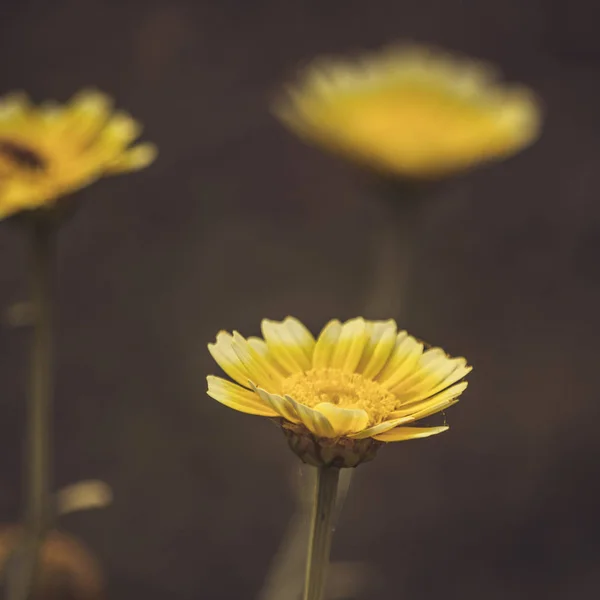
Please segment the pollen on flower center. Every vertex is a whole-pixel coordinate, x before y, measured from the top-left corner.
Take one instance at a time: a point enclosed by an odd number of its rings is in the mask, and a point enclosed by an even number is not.
[[[283,381],[281,393],[290,396],[296,401],[307,406],[312,407],[324,402],[331,403],[342,408],[363,409],[369,416],[370,424],[377,423],[384,419],[396,406],[396,397],[374,381],[365,378],[357,373],[350,373],[335,369],[314,369],[304,372],[294,374]]]

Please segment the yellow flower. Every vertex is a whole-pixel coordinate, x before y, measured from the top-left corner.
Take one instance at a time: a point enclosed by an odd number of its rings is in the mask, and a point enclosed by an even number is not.
[[[317,60],[283,96],[275,105],[275,114],[290,128],[305,139],[377,170],[411,178],[436,178],[463,170],[482,162],[508,157],[535,141],[540,128],[540,112],[537,102],[528,90],[497,84],[490,70],[475,62],[460,60],[430,49],[415,47],[399,47],[351,62]]]
[[[25,95],[13,94],[0,99],[0,218],[25,210],[53,205],[59,197],[81,188],[106,175],[140,169],[151,163],[156,155],[156,148],[151,144],[146,143],[131,147],[132,142],[141,134],[141,126],[124,112],[113,112],[110,99],[102,93],[90,90],[79,93],[64,107],[50,102],[37,107],[32,106]]]
[[[280,419],[293,447],[307,463],[317,464],[322,461],[340,466],[353,466],[364,461],[374,442],[393,442],[425,437],[445,431],[449,427],[413,427],[416,421],[441,411],[455,403],[468,384],[460,381],[471,371],[464,358],[450,358],[441,348],[428,348],[405,331],[398,331],[395,321],[367,321],[359,317],[343,323],[334,319],[326,325],[316,340],[301,322],[289,316],[282,322],[262,320],[263,339],[253,337],[246,339],[238,333],[219,332],[215,344],[209,344],[209,351],[219,365],[236,383],[214,376],[208,376],[208,395],[227,406],[241,412]],[[323,457],[324,449],[329,458]]]

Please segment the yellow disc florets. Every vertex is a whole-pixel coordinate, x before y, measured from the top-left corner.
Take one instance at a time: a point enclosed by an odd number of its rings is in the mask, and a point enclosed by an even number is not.
[[[307,406],[312,407],[324,402],[330,403],[343,408],[363,409],[369,416],[369,425],[380,422],[391,412],[396,408],[396,397],[379,384],[356,373],[345,372],[338,369],[326,369],[314,369],[304,372],[294,374],[283,381],[281,395],[288,395],[298,402]]]

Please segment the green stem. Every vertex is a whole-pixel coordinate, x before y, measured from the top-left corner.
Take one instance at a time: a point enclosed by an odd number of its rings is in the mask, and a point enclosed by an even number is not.
[[[309,542],[304,593],[304,600],[322,600],[333,534],[333,525],[339,477],[339,469],[332,467],[319,467],[318,469]]]
[[[318,471],[312,466],[302,463],[293,470],[298,480],[295,490],[297,504],[296,509],[277,552],[273,560],[258,599],[263,600],[279,600],[284,597],[289,598],[299,598],[302,593],[311,519],[313,491]],[[340,470],[339,482],[337,492],[337,497],[333,520],[333,528],[340,515],[355,469],[347,468]]]
[[[32,300],[35,312],[35,320],[31,358],[30,385],[27,420],[25,542],[24,577],[30,581],[22,582],[21,592],[25,598],[31,597],[34,588],[33,584],[38,570],[39,555],[49,524],[51,503],[50,486],[51,446],[50,440],[52,401],[52,316],[51,277],[54,255],[54,226],[51,221],[41,218],[32,218],[32,280],[31,284]]]
[[[386,176],[366,178],[365,183],[371,191],[372,204],[377,220],[372,242],[373,254],[372,282],[368,296],[365,300],[364,316],[371,319],[405,318],[409,299],[408,290],[412,276],[413,265],[419,245],[418,241],[431,201],[440,191],[440,181],[413,180]]]
[[[380,319],[397,318],[403,316],[407,299],[408,281],[410,277],[414,251],[419,231],[423,199],[420,196],[418,189],[386,186],[379,190],[382,200],[378,207],[381,212],[381,221],[374,239],[374,253],[373,280],[369,296],[366,301],[365,314],[370,318]]]

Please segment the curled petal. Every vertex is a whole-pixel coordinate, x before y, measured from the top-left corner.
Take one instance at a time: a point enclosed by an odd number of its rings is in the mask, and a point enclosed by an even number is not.
[[[235,410],[249,414],[271,417],[279,415],[257,395],[235,384],[218,377],[212,376],[207,376],[208,388],[207,394],[214,399],[223,404]]]
[[[301,420],[296,411],[295,403],[290,401],[289,399],[275,394],[272,394],[263,389],[259,388],[251,381],[248,382],[256,394],[258,394],[262,401],[269,406],[281,417],[293,423],[297,423]]]
[[[295,401],[289,396],[285,396],[286,400],[294,405],[297,414],[300,420],[306,428],[318,437],[329,438],[337,437],[336,432],[326,416],[322,413],[314,409]]]
[[[362,431],[367,426],[369,418],[367,413],[361,409],[357,409],[341,408],[331,403],[325,402],[315,406],[315,410],[321,413],[327,418],[333,429],[335,436],[341,436]]]

